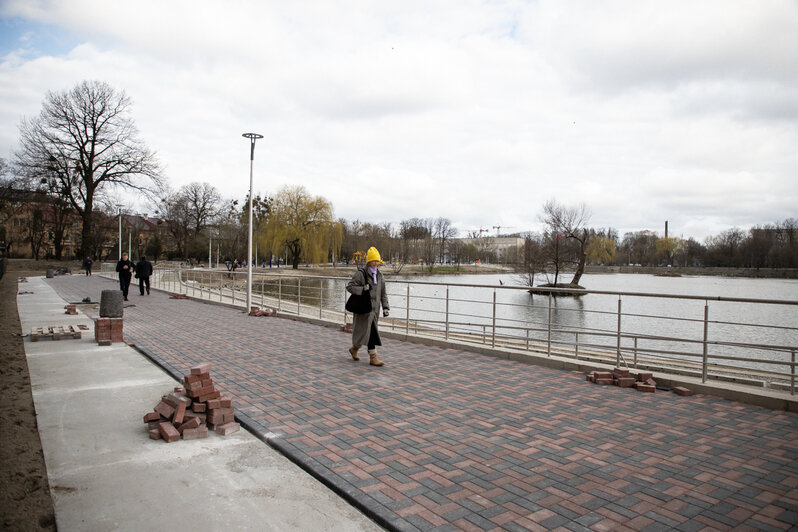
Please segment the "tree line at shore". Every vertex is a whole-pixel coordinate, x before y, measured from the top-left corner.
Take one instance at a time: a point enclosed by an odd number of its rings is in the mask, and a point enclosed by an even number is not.
[[[0,160],[0,241],[5,241],[10,257],[27,250],[31,256],[61,258],[70,241],[72,258],[88,256],[100,259],[111,257],[119,244],[118,225],[123,225],[135,255],[146,254],[153,258],[242,260],[246,257],[249,199],[227,200],[209,183],[193,183],[173,192],[155,155],[139,137],[130,114],[130,98],[102,81],[83,81],[67,92],[47,92],[39,116],[21,121],[19,145],[11,161]],[[798,220],[792,218],[748,229],[731,228],[701,243],[692,238],[666,238],[646,229],[621,235],[614,229],[589,227],[590,211],[584,206],[563,206],[552,199],[544,204],[540,218],[545,230],[503,236],[517,238],[518,245],[497,247],[496,240],[475,231],[463,234],[446,218],[412,218],[396,222],[366,222],[334,218],[333,204],[300,186],[285,187],[268,197],[253,197],[253,224],[260,263],[278,258],[293,265],[357,260],[369,246],[376,246],[386,258],[394,262],[426,264],[486,262],[512,264],[526,274],[547,273],[556,284],[561,270],[576,270],[575,285],[586,263],[613,265],[621,264],[774,268],[798,268]],[[151,215],[133,215],[115,199],[120,192],[134,190],[146,199]]]

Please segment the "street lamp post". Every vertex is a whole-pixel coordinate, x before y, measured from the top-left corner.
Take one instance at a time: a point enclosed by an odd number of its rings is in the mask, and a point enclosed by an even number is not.
[[[118,248],[119,246],[118,255],[118,260],[121,260],[122,248],[122,224],[121,215],[122,213],[121,208],[124,204],[115,204],[118,210],[119,222],[119,229]]]
[[[253,230],[253,179],[254,157],[255,144],[257,139],[263,138],[263,135],[255,133],[243,133],[243,137],[250,139],[251,143],[250,172],[249,203],[248,209],[249,213],[248,244],[247,269],[247,287],[246,312],[251,311],[252,295],[252,252]]]

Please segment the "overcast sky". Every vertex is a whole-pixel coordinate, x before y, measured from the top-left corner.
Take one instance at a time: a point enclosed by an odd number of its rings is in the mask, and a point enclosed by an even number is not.
[[[489,228],[490,234],[540,229],[539,214],[547,198],[574,205],[583,202],[593,211],[590,226],[661,232],[667,219],[671,235],[702,239],[733,227],[744,228],[798,216],[798,0],[578,1],[328,1],[0,0],[0,157],[11,158],[17,144],[20,119],[38,115],[46,90],[66,90],[85,79],[104,80],[133,99],[132,115],[147,146],[156,151],[173,189],[195,181],[213,183],[226,197],[243,199],[249,187],[249,145],[242,132],[260,132],[255,158],[255,192],[272,195],[282,186],[298,184],[331,201],[337,217],[375,222],[395,222],[412,217],[448,217],[461,232]]]

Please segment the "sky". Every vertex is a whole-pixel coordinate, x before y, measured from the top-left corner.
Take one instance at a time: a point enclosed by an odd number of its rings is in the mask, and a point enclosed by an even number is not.
[[[84,80],[102,80],[129,96],[140,138],[156,153],[173,190],[193,182],[210,182],[227,198],[244,199],[249,189],[249,131],[261,134],[255,150],[254,193],[273,195],[283,187],[298,185],[332,202],[336,217],[378,223],[430,217],[447,217],[462,235],[482,229],[492,235],[543,229],[540,218],[546,200],[589,207],[591,227],[663,232],[666,219],[670,235],[703,239],[734,227],[744,229],[798,216],[798,0],[539,0],[375,1],[143,0],[0,0],[0,158],[13,159],[21,119],[37,117],[47,91],[65,91]],[[149,209],[128,192],[121,200],[142,213]]]

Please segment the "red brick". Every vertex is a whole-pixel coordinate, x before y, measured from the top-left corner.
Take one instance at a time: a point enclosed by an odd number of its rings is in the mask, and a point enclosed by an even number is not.
[[[163,422],[159,424],[159,430],[161,435],[166,442],[169,443],[180,440],[180,434],[176,428],[172,424],[168,422]]]
[[[621,377],[615,380],[617,380],[617,385],[621,387],[632,387],[634,386],[636,381],[634,377]]]
[[[205,376],[201,381],[202,386],[205,387],[212,386],[213,384],[213,380],[209,377],[205,378]]]
[[[156,440],[162,439],[162,436],[158,428],[155,429],[152,429],[148,430],[149,439]]]
[[[616,367],[612,371],[612,373],[619,377],[628,377],[630,372],[628,368],[624,369]]]
[[[586,381],[589,382],[595,382],[595,378],[594,375],[590,374],[588,375],[586,375]]]
[[[180,386],[175,386],[173,392],[174,390],[174,393],[184,394],[185,392],[185,388]]]
[[[673,387],[673,392],[681,396],[689,396],[693,395],[693,391],[689,389],[684,387]]]
[[[216,426],[215,431],[218,434],[225,436],[232,433],[236,432],[240,430],[240,424],[236,422],[230,422]]]
[[[205,395],[200,395],[197,399],[201,402],[206,402],[210,400],[218,398],[221,396],[221,392],[217,391],[214,391],[210,393]]]
[[[183,394],[177,393],[170,393],[170,394],[163,396],[162,400],[167,403],[174,407],[177,407],[179,403],[186,403],[186,407],[190,407],[193,401],[190,398]]]
[[[175,409],[170,405],[163,401],[160,401],[153,410],[166,419],[171,419],[175,411]]]
[[[221,402],[221,398],[217,398],[219,399],[214,399],[207,401],[207,408],[210,410],[221,408],[222,408]]]
[[[233,409],[218,409],[210,411],[210,412],[207,418],[207,421],[216,425],[226,423],[234,420],[234,416]]]
[[[173,417],[172,421],[177,424],[182,424],[184,420],[184,416],[186,411],[186,406],[187,406],[185,402],[181,402],[176,409]]]
[[[164,421],[159,417],[159,420],[155,421],[148,422],[148,430],[157,430],[159,424]]]
[[[645,384],[656,387],[656,381],[652,378],[650,378],[645,381]]]
[[[212,385],[207,387],[203,387],[198,389],[187,389],[187,393],[189,397],[198,398],[212,393],[216,390]],[[201,402],[205,402],[207,400],[201,400]]]
[[[183,440],[188,440],[206,438],[208,437],[208,427],[205,425],[201,425],[201,426],[184,430],[183,435]]]
[[[211,367],[209,363],[205,363],[191,368],[190,371],[191,375],[200,375],[204,373],[209,373]]]
[[[656,389],[656,387],[654,386],[638,382],[636,386],[637,390],[643,392],[654,393]]]
[[[653,374],[649,372],[639,372],[637,375],[637,380],[641,382],[645,382],[647,380],[652,378]]]
[[[613,385],[615,381],[611,378],[598,378],[594,380],[596,384],[605,385]]]
[[[206,409],[207,405],[205,403],[195,402],[192,405],[192,410],[196,413],[201,413],[206,411]]]
[[[593,373],[596,379],[611,379],[614,377],[613,376],[612,372],[608,372],[596,371]]]
[[[188,385],[190,384],[197,383],[201,382],[202,378],[201,376],[197,375],[185,375],[184,378],[184,384]]]
[[[193,429],[199,427],[202,423],[199,418],[194,417],[190,420],[185,422],[178,427],[178,431],[182,434],[187,429]]]
[[[158,412],[152,411],[154,412],[148,412],[144,417],[142,422],[146,423],[154,421],[159,421],[161,417],[161,416]]]
[[[222,408],[232,408],[233,406],[232,402],[232,398],[228,397],[221,397],[220,399]]]

